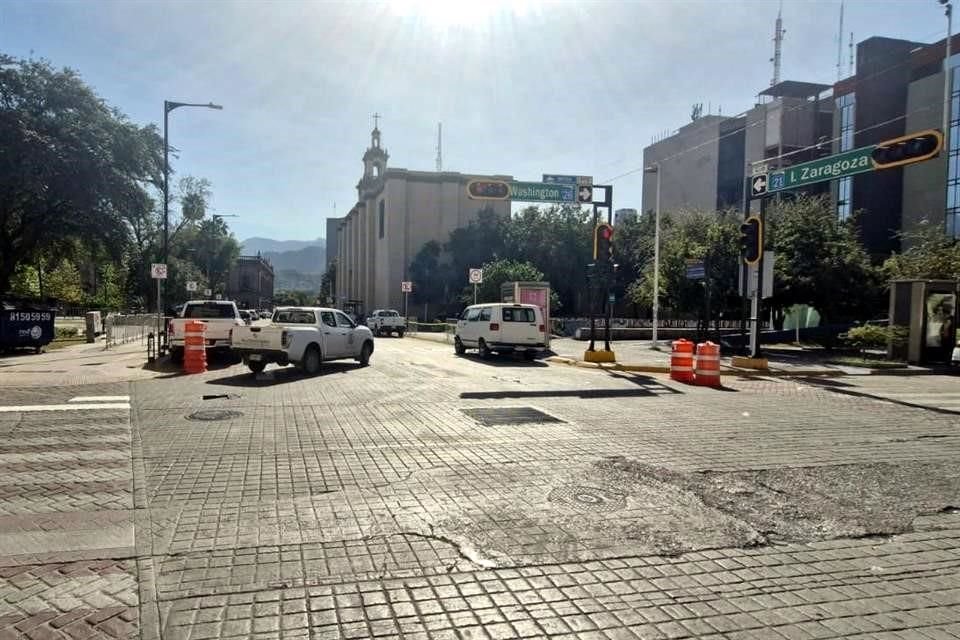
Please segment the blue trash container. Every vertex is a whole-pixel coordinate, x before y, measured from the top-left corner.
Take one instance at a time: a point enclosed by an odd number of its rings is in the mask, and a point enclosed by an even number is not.
[[[38,353],[54,339],[55,334],[54,325],[56,313],[56,307],[42,302],[10,298],[0,299],[0,349],[5,351],[20,348],[31,348]]]

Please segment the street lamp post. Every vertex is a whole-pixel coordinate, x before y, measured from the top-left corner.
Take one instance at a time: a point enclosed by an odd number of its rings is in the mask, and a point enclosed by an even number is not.
[[[172,110],[182,107],[197,107],[222,110],[223,106],[212,103],[185,103],[169,101],[164,100],[164,122],[163,126],[164,136],[163,193],[163,217],[164,225],[163,248],[163,259],[164,263],[168,263],[169,225],[169,194],[168,190],[169,166],[168,121],[169,114]]]
[[[659,350],[658,337],[659,286],[659,265],[660,243],[660,216],[661,168],[659,163],[655,163],[644,169],[644,173],[656,173],[655,217],[654,276],[652,311],[652,340],[651,349]]]

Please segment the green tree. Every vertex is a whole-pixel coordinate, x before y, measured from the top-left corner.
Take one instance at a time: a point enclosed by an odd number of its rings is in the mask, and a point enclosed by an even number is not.
[[[661,217],[660,285],[660,305],[683,315],[695,314],[705,318],[707,289],[708,285],[711,301],[710,319],[718,318],[721,312],[732,312],[738,305],[739,213],[732,211],[709,212],[689,211]],[[627,296],[634,303],[645,308],[652,307],[654,266],[652,258],[652,244],[650,248],[638,241],[634,246],[636,259],[644,261],[636,266],[640,269],[640,276],[628,285]],[[704,262],[707,276],[704,280],[691,280],[686,277],[688,259]]]
[[[54,298],[64,303],[77,305],[84,302],[85,296],[80,273],[76,266],[71,260],[64,258],[56,263],[52,268],[45,268],[43,276],[43,296]]]
[[[337,260],[335,259],[331,261],[321,279],[320,299],[326,304],[328,299],[335,300],[337,295],[336,288]]]
[[[901,234],[902,246],[908,247],[899,254],[895,254],[886,260],[883,266],[883,273],[886,279],[937,279],[960,280],[960,243],[944,234],[942,228],[925,221],[919,231]]]
[[[55,256],[60,245],[73,238],[105,249],[119,262],[131,242],[131,221],[145,217],[153,205],[146,188],[159,184],[163,144],[154,126],[138,128],[94,93],[71,69],[56,70],[48,62],[17,59],[0,53],[0,291],[7,290],[19,265],[32,263],[44,250]]]
[[[497,302],[501,300],[501,285],[507,282],[516,281],[543,281],[545,276],[536,266],[528,262],[514,260],[505,258],[501,258],[483,264],[483,282],[477,289],[477,303],[490,302]],[[473,284],[463,288],[460,298],[461,303],[465,305],[473,304],[474,296]],[[551,312],[559,310],[559,300],[557,293],[553,290],[550,302]]]
[[[797,304],[807,304],[817,309],[825,324],[868,318],[881,310],[883,303],[883,287],[879,270],[873,266],[857,235],[855,221],[839,221],[827,197],[799,196],[792,200],[785,200],[767,216],[767,234],[773,238],[767,244],[776,252],[774,291],[770,305],[781,318],[784,309]]]
[[[274,304],[277,306],[310,306],[316,304],[316,295],[310,291],[292,290],[286,290],[282,291],[277,291],[274,296]]]
[[[446,302],[450,277],[449,268],[441,263],[441,259],[443,251],[441,245],[433,240],[423,246],[414,258],[409,267],[410,278],[414,285],[411,298],[414,304],[441,304]]]

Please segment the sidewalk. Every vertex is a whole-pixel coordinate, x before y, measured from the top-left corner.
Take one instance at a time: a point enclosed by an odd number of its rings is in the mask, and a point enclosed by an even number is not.
[[[623,341],[611,343],[611,349],[616,353],[616,363],[599,365],[583,362],[583,355],[590,342],[566,338],[560,338],[551,340],[551,349],[557,355],[547,359],[552,362],[590,368],[608,368],[616,370],[638,371],[658,373],[669,373],[670,357],[670,341],[662,341],[659,351],[651,350],[649,341]],[[721,375],[808,376],[840,376],[882,374],[887,375],[917,375],[939,373],[934,369],[909,365],[899,369],[882,369],[834,364],[804,358],[800,350],[795,356],[780,351],[768,355],[769,370],[758,370],[733,367],[730,356],[721,354]],[[594,345],[598,349],[603,347],[602,339]]]
[[[39,354],[24,350],[11,355],[0,357],[0,387],[69,386],[84,384],[127,381],[154,378],[169,373],[164,365],[148,368],[146,345],[138,341],[114,346],[106,350],[104,341],[101,339],[94,343],[81,343]]]

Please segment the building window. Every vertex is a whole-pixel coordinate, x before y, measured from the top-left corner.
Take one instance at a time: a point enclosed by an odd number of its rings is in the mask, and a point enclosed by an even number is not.
[[[952,57],[950,61],[952,77],[951,102],[948,161],[948,172],[946,188],[946,201],[945,232],[948,237],[955,238],[960,238],[960,108],[960,69],[957,58]]]
[[[385,226],[385,203],[382,199],[379,203],[379,211],[378,215],[379,231],[379,238],[384,238]]]
[[[836,99],[836,106],[840,116],[839,145],[839,153],[854,149],[855,115],[855,93],[848,93]],[[845,220],[849,218],[853,210],[853,177],[848,176],[838,181],[837,212],[839,220]]]

